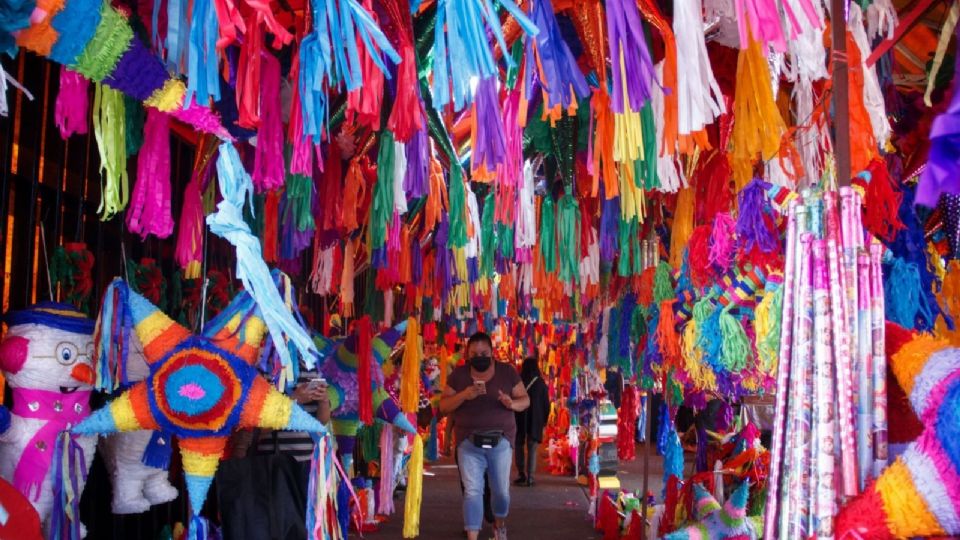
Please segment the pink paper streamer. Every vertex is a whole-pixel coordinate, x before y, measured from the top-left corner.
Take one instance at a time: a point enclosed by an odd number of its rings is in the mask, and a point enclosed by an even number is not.
[[[167,238],[172,234],[174,225],[171,211],[170,124],[169,115],[152,108],[147,110],[147,117],[144,127],[144,140],[137,162],[137,179],[126,216],[126,222],[128,229],[144,238],[151,234],[159,238]]]
[[[81,75],[61,65],[60,76],[60,86],[55,105],[55,122],[59,129],[62,138],[66,139],[73,134],[84,134],[88,133],[89,105],[89,81]]]

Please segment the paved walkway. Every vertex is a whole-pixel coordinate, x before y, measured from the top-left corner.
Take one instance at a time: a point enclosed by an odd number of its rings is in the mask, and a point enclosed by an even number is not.
[[[594,531],[587,510],[588,501],[586,491],[571,477],[539,475],[536,486],[531,488],[511,486],[511,513],[508,519],[509,538],[516,540],[578,540],[599,539],[600,535]],[[423,488],[423,500],[421,513],[420,540],[463,539],[462,530],[461,495],[456,468],[451,459],[444,458],[433,464],[427,464]],[[642,483],[643,447],[638,446],[636,461],[620,465],[618,475],[625,489],[639,489]],[[378,532],[368,534],[364,537],[373,540],[402,538],[403,494],[398,494],[396,505],[398,512],[385,523]],[[656,493],[660,489],[662,472],[661,459],[651,454],[649,488]],[[493,535],[487,528],[480,536],[485,540]]]

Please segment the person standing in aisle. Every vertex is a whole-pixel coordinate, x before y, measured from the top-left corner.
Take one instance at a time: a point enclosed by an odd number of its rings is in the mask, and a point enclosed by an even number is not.
[[[468,339],[466,351],[467,364],[451,372],[440,402],[441,414],[453,414],[457,456],[464,489],[463,514],[468,540],[477,540],[482,526],[484,476],[489,475],[495,523],[494,528],[495,540],[507,540],[505,520],[509,512],[510,465],[516,433],[515,412],[521,412],[529,406],[529,398],[516,370],[508,364],[493,361],[493,344],[489,335],[478,331]]]
[[[537,450],[542,439],[543,432],[550,413],[550,404],[547,387],[535,357],[526,357],[523,362],[521,369],[521,379],[530,400],[530,405],[526,410],[516,413],[517,433],[515,449],[515,461],[518,472],[518,477],[513,484],[520,485],[533,486],[537,460]]]

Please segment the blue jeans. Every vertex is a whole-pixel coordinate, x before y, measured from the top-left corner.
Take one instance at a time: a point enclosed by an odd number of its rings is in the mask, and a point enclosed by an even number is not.
[[[509,476],[513,454],[509,441],[503,437],[495,448],[486,449],[477,447],[469,440],[461,441],[457,449],[460,473],[464,488],[463,512],[466,531],[478,531],[482,528],[483,508],[484,475],[488,476],[492,499],[493,515],[498,519],[503,519],[508,515],[510,502],[509,485]]]

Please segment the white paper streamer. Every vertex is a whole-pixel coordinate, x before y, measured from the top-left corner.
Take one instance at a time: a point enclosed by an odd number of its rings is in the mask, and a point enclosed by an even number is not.
[[[883,148],[887,146],[892,132],[889,122],[886,116],[885,105],[875,66],[868,68],[865,62],[872,51],[864,26],[863,14],[860,8],[856,3],[851,3],[849,10],[849,17],[848,26],[861,53],[861,65],[863,72],[863,103],[869,115],[878,147]]]
[[[726,112],[721,92],[714,76],[706,48],[701,0],[685,0],[674,4],[674,14],[673,29],[676,37],[677,67],[678,133],[683,135],[695,132],[710,124],[720,115]]]

